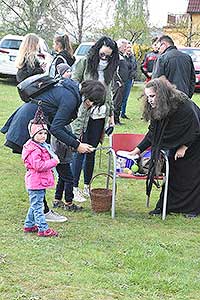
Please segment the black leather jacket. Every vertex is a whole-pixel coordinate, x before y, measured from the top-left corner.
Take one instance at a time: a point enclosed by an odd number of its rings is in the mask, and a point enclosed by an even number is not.
[[[173,84],[175,84],[178,89],[183,92],[191,98],[194,92],[195,82],[195,72],[193,62],[191,58],[188,54],[183,53],[174,46],[170,46],[159,56],[156,62],[155,67],[153,71],[152,78],[157,78],[163,75]]]

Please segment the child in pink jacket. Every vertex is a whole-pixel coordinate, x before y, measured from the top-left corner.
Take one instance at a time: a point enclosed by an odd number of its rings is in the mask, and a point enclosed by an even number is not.
[[[45,195],[46,189],[54,187],[54,177],[52,169],[54,167],[59,163],[59,159],[51,149],[49,144],[46,143],[47,135],[48,131],[47,126],[44,122],[43,114],[40,108],[36,113],[35,118],[29,122],[29,127],[30,139],[24,144],[22,154],[22,158],[24,162],[25,166],[27,170],[25,177],[25,181],[26,187],[28,191],[30,203],[30,207],[27,214],[25,221],[24,228],[24,232],[38,232],[38,236],[47,237],[58,236],[57,232],[50,228],[46,222],[43,210],[43,200]]]

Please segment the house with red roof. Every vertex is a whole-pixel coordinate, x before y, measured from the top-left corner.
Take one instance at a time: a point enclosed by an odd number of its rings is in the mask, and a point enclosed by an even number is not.
[[[200,0],[188,0],[188,3],[187,10],[184,15],[183,13],[182,15],[178,14],[172,14],[168,15],[168,25],[163,28],[164,34],[167,34],[171,36],[175,42],[176,45],[180,47],[181,46],[187,46],[200,47]]]

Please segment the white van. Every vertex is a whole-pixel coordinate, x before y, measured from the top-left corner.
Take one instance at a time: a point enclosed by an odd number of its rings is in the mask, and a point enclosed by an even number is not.
[[[76,59],[75,64],[83,57],[87,55],[90,49],[95,43],[93,42],[84,42],[80,44],[77,48],[74,53],[74,55]]]
[[[15,66],[15,60],[19,50],[20,45],[24,37],[25,36],[13,35],[7,35],[1,39],[0,44],[0,77],[10,77],[15,76],[17,72],[17,68]],[[48,47],[48,46],[45,41],[41,38],[40,39],[39,43],[40,49],[38,54],[37,54],[39,61],[47,63],[46,64],[46,70],[48,70],[53,58]]]

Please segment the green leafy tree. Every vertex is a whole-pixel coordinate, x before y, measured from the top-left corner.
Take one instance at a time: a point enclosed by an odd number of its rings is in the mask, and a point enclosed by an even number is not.
[[[115,15],[114,19],[114,23],[110,28],[104,29],[104,33],[105,33],[111,36],[115,39],[120,38],[125,38],[129,40],[133,43],[142,41],[147,40],[149,35],[148,22],[148,11],[147,0],[117,0],[116,3]]]

